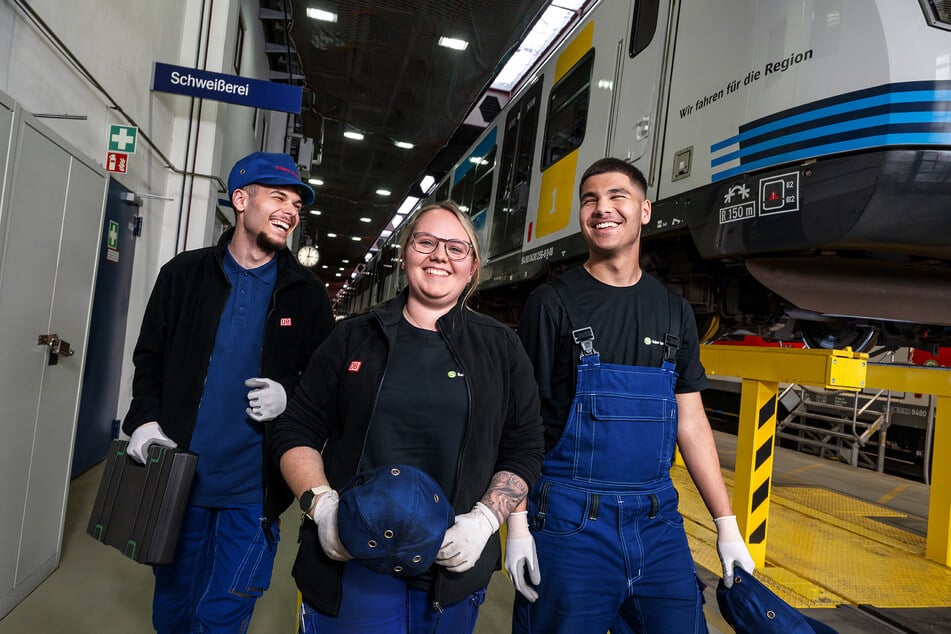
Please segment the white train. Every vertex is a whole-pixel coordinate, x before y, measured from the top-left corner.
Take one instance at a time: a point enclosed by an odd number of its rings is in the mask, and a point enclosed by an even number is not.
[[[933,348],[951,341],[951,10],[935,0],[604,0],[584,18],[513,98],[426,202],[452,198],[468,210],[481,233],[485,263],[479,308],[514,324],[524,295],[532,286],[581,259],[585,251],[578,227],[578,177],[591,162],[614,155],[638,166],[648,178],[654,216],[644,231],[643,266],[689,299],[706,340],[734,332],[785,340],[804,339],[810,346],[868,348],[875,343]],[[394,294],[401,286],[395,235],[363,269],[342,309],[358,312]]]

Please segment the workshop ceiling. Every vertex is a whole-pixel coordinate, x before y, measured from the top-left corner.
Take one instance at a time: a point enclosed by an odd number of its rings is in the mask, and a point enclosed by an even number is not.
[[[313,208],[321,215],[305,214],[302,240],[317,243],[321,258],[316,270],[334,296],[383,231],[408,193],[419,193],[418,182],[425,174],[442,177],[483,129],[462,123],[546,5],[549,0],[288,0],[288,21],[263,18],[284,13],[283,0],[260,0],[273,81],[287,81],[304,87],[304,108],[300,117],[292,117],[292,154],[314,141],[309,177],[321,180]],[[451,37],[469,42],[464,51],[438,45],[439,37]],[[307,18],[308,7],[336,14],[336,22]],[[361,132],[365,137],[359,141],[344,137],[346,131]],[[413,149],[399,148],[395,142],[413,143]]]

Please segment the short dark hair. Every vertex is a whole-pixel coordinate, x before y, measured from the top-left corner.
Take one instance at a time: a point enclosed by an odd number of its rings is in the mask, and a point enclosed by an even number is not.
[[[609,157],[597,160],[587,168],[580,179],[579,188],[579,197],[582,193],[584,184],[590,177],[606,173],[619,173],[628,177],[632,182],[636,186],[641,190],[640,194],[646,197],[647,189],[647,185],[646,180],[642,172],[636,167],[620,159]]]

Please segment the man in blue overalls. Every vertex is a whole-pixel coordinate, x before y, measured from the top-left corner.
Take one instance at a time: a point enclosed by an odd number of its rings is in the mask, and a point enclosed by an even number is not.
[[[527,299],[518,333],[533,363],[542,401],[547,450],[541,477],[528,498],[510,517],[505,565],[518,590],[512,624],[514,633],[636,633],[706,633],[702,596],[669,471],[676,445],[718,529],[718,550],[727,580],[736,564],[751,572],[755,566],[739,531],[722,477],[714,439],[699,393],[706,385],[695,322],[689,304],[639,267],[640,227],[650,221],[651,205],[646,198],[646,181],[639,170],[621,160],[608,158],[595,162],[582,176],[580,187],[580,225],[590,252],[587,262],[538,287]]]

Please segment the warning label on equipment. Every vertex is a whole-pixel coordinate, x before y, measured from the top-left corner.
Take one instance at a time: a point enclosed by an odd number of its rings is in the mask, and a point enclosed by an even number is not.
[[[771,176],[760,179],[759,184],[759,215],[764,216],[774,214],[791,212],[799,210],[799,172],[794,172],[785,174]]]

